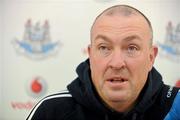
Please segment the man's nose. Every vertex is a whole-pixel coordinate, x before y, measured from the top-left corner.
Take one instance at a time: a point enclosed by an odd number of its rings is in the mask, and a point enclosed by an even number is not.
[[[110,59],[109,64],[110,67],[115,69],[119,69],[125,66],[125,57],[122,52],[123,51],[117,50],[119,51],[114,51]]]

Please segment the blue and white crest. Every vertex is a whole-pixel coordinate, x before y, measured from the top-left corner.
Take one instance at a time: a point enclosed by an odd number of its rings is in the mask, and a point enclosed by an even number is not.
[[[13,42],[14,46],[17,51],[18,52],[31,58],[36,59],[40,59],[45,58],[56,53],[59,48],[60,44],[59,42],[52,42],[50,36],[50,29],[49,22],[47,21],[45,21],[43,25],[39,25],[41,24],[38,22],[34,25],[33,26],[30,19],[26,22],[25,27],[25,29],[23,39],[21,40],[15,39]]]
[[[164,43],[158,43],[158,44],[160,48],[160,55],[167,58],[177,62],[180,62],[180,23],[176,25],[178,26],[174,27],[171,22],[169,22],[166,28],[166,34]]]

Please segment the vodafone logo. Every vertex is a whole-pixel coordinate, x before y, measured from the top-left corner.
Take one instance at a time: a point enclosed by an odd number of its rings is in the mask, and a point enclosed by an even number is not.
[[[36,77],[27,82],[27,84],[26,89],[29,96],[36,98],[42,97],[47,91],[47,84],[45,80],[41,77]]]
[[[41,77],[37,76],[39,77],[35,77],[31,79],[28,81],[27,81],[26,85],[26,89],[27,93],[30,97],[37,98],[43,97],[46,94],[47,90],[47,84],[45,80]],[[35,106],[36,102],[31,100],[27,100],[29,101],[11,101],[10,104],[12,108],[12,109],[17,110],[30,110]]]

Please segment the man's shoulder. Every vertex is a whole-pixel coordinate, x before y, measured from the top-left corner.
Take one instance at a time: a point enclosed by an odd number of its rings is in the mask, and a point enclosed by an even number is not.
[[[162,120],[163,120],[166,115],[167,115],[170,110],[179,90],[179,88],[172,86],[163,84],[163,85],[157,93],[155,97],[153,98],[154,102],[150,108],[146,111],[146,119],[150,119],[149,118],[153,120],[153,119]]]
[[[44,114],[45,114],[50,118],[56,117],[60,115],[60,117],[62,117],[72,112],[73,111],[75,106],[76,106],[76,102],[75,101],[72,97],[72,96],[69,92],[69,91],[65,90],[67,91],[64,91],[54,94],[49,95],[45,97],[37,103],[35,107],[33,109],[28,117],[28,120],[33,117],[33,118],[37,118],[43,116],[42,118],[44,119],[43,113]],[[58,114],[57,112],[58,110]]]
[[[69,92],[70,91],[64,90],[66,91],[62,91],[58,93],[49,95],[44,98],[40,101],[39,100],[39,104],[43,104],[55,106],[59,104],[61,104],[65,105],[65,104],[73,101],[72,96]]]
[[[40,103],[38,103],[41,107],[42,105],[45,110],[47,108],[48,110],[53,109],[51,110],[56,110],[65,112],[66,110],[70,110],[74,108],[72,107],[74,107],[76,103],[74,99],[73,100],[71,93],[70,95],[69,91],[65,90],[67,91],[62,91],[58,93],[49,95],[44,98],[40,101],[38,102]]]
[[[171,109],[172,103],[173,103],[176,96],[179,90],[180,89],[174,86],[166,85],[164,85],[162,91],[161,89],[160,100],[159,98],[160,102],[159,100],[160,103],[158,103],[165,107],[166,105],[167,108],[165,109],[169,110],[170,107]]]
[[[166,120],[179,120],[180,118],[179,113],[180,115],[180,90],[179,90],[175,98],[172,106],[170,111],[168,113],[165,119]]]

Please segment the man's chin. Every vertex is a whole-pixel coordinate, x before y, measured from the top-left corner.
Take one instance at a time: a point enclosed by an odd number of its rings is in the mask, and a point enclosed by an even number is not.
[[[108,96],[109,101],[117,103],[115,102],[123,102],[127,100],[127,94],[113,94],[112,96],[112,94]]]

